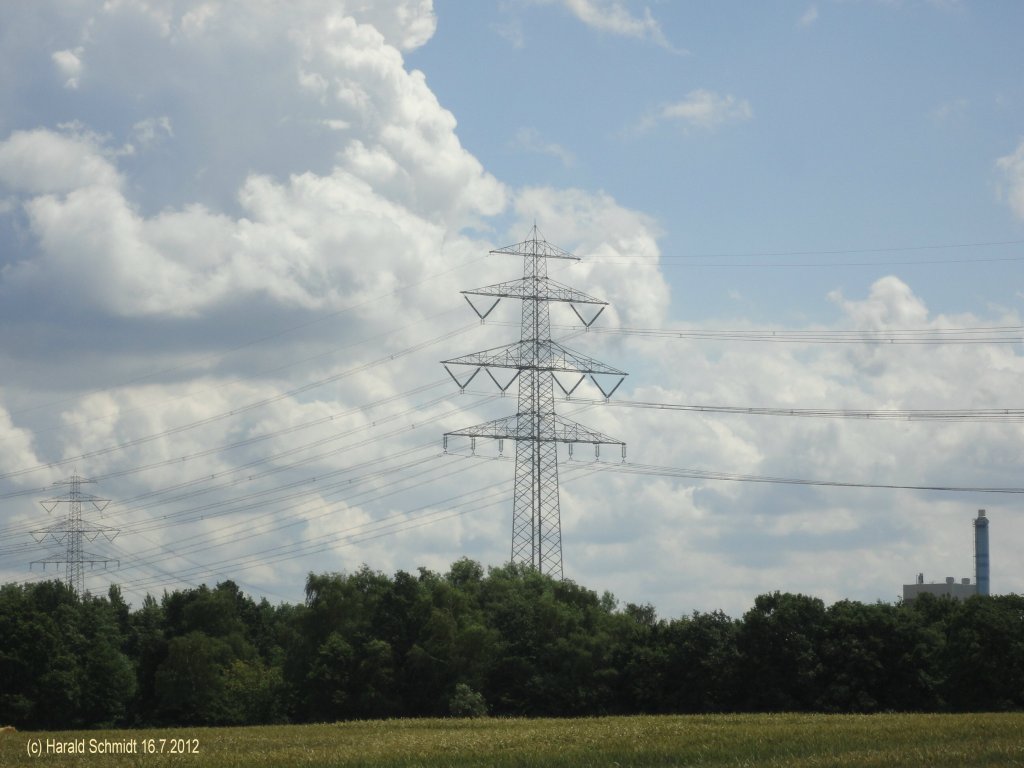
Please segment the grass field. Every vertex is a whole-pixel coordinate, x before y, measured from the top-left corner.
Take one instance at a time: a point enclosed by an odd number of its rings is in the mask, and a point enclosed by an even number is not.
[[[0,766],[193,766],[197,768],[260,766],[877,766],[887,768],[902,766],[1024,766],[1024,714],[830,716],[783,714],[550,719],[400,720],[316,725],[239,728],[0,733]],[[85,754],[52,751],[83,746]],[[134,746],[136,754],[116,754]],[[29,755],[34,748],[43,752],[38,756]],[[98,753],[102,748],[115,754]]]

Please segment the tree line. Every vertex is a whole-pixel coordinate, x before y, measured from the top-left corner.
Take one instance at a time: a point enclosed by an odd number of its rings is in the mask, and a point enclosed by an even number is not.
[[[827,606],[818,598],[779,592],[761,595],[739,620],[718,611],[665,620],[650,605],[618,604],[615,598],[514,565],[485,569],[465,558],[444,573],[399,571],[392,577],[365,567],[351,574],[309,574],[303,605],[274,604],[249,598],[231,581],[148,597],[133,611],[115,585],[105,597],[79,596],[58,581],[0,587],[0,723],[30,729],[160,725],[234,725],[392,717],[469,715],[580,716],[611,714],[758,711],[876,712],[1021,709],[1024,704],[1024,596],[973,597],[962,602],[925,595],[908,604],[840,602]]]

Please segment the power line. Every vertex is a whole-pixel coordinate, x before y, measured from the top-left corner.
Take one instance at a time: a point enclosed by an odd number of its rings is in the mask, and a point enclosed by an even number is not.
[[[725,406],[711,405],[696,405],[635,401],[606,401],[574,398],[573,402],[592,405],[706,413],[716,413],[814,418],[874,420],[929,421],[1016,422],[1024,421],[1024,409],[1014,408],[964,409],[848,409]]]
[[[365,431],[410,414],[420,412],[425,408],[447,399],[441,396],[426,403],[420,403],[398,413],[385,415],[368,424],[254,460],[210,475],[206,475],[161,489],[146,492],[119,503],[127,505],[172,491],[226,477],[235,478],[227,482],[141,505],[118,510],[116,504],[109,508],[118,517],[141,511],[151,512],[154,506],[180,501],[239,485],[238,474],[252,467],[305,451],[311,448]],[[283,485],[250,493],[243,496],[177,511],[161,517],[164,523],[152,525],[148,530],[179,524],[184,516],[200,514],[223,505],[262,497],[311,482],[319,482],[311,494],[324,490],[323,480],[343,474],[347,474],[368,466],[380,467],[380,459],[371,459],[358,464],[319,473],[312,478],[305,478]],[[289,464],[274,466],[262,472],[245,476],[244,482],[252,482],[271,475],[292,470],[323,458],[366,447],[374,443],[403,434],[465,410],[465,408],[453,408],[393,430],[325,452],[305,457]],[[24,535],[24,529],[8,528],[0,532],[0,539]],[[392,458],[404,456],[424,449],[433,443],[428,443],[394,454]],[[20,548],[16,545],[2,549],[1,554],[8,554]],[[496,395],[487,395],[483,402],[497,399]],[[175,464],[191,456],[173,460],[168,463]],[[205,450],[196,455],[205,455],[212,450]]]
[[[130,414],[149,411],[154,407],[184,400],[196,400],[202,396],[234,385],[251,383],[252,378],[268,376],[316,360],[336,355],[342,351],[383,339],[410,329],[422,327],[422,323],[414,323],[332,348],[326,351],[271,368],[254,371],[248,379],[230,378],[200,389],[193,389],[186,393],[163,399],[146,402],[131,408],[118,407],[117,413],[73,420],[62,417],[62,424],[48,427],[33,427],[33,432],[36,436],[59,430],[118,419]],[[95,390],[57,402],[65,402],[97,394],[116,394],[117,390],[133,381],[118,386]],[[451,314],[454,310],[446,310],[425,319],[432,320],[447,314]],[[6,442],[15,438],[0,438],[0,442]],[[11,414],[15,415],[25,411],[18,411]],[[30,410],[44,406],[33,406]]]
[[[995,487],[911,484],[889,484],[816,480],[732,473],[642,464],[616,464],[608,463],[600,465],[604,471],[640,475],[721,481],[830,487],[895,490],[906,490],[998,494],[1024,494],[1024,487]]]
[[[510,497],[506,490],[494,491],[499,486],[505,486],[504,480],[433,503],[390,515],[377,520],[343,529],[319,541],[303,539],[298,542],[252,553],[228,564],[235,571],[257,567],[265,563],[273,563],[320,553],[330,548],[352,546],[383,537],[397,534],[506,503]],[[586,465],[578,465],[568,468],[566,482],[593,474],[596,470]],[[147,589],[169,582],[150,583],[137,581],[126,583],[132,590]],[[445,505],[418,518],[408,519],[409,515],[440,505]],[[204,572],[213,573],[215,569],[208,567]],[[478,495],[486,491],[492,491],[484,496]]]
[[[187,523],[209,520],[226,515],[245,511],[321,493],[325,490],[340,487],[356,489],[365,482],[382,477],[390,477],[385,489],[410,478],[395,478],[396,474],[421,465],[429,461],[438,461],[442,454],[433,454],[429,457],[414,459],[403,464],[382,467],[379,460],[370,460],[338,472],[353,472],[369,466],[375,467],[374,471],[351,478],[347,481],[327,488],[317,483],[318,478],[306,478],[287,485],[224,500],[211,504],[178,511],[125,528],[123,532],[130,535],[143,532],[150,532],[170,527],[177,529]],[[255,523],[263,519],[279,517],[283,513],[303,506],[305,501],[284,507],[276,506],[256,516],[176,539],[177,547],[194,539],[207,544],[211,539],[233,529],[243,528],[251,531]],[[275,499],[266,500],[262,498],[270,494],[313,483],[312,489]],[[27,545],[15,545],[5,548],[0,554],[11,555],[23,549]],[[433,448],[433,443],[416,447],[398,455],[405,455],[421,452],[427,448]],[[153,550],[138,550],[127,563],[135,562]],[[347,501],[367,493],[363,490],[357,490],[343,499]],[[210,513],[210,511],[231,504],[240,505]],[[323,516],[330,513],[329,510],[312,518]],[[241,540],[235,537],[230,543]]]
[[[508,498],[507,490],[495,491],[481,498],[477,498],[482,493],[505,485],[504,480],[447,498],[422,505],[413,509],[395,513],[376,520],[347,527],[326,536],[304,537],[296,541],[249,553],[231,562],[231,567],[254,567],[264,563],[277,562],[318,553],[327,549],[336,541],[357,536],[366,536],[367,530],[378,533],[373,538],[383,534],[379,531],[385,531],[389,534],[420,526],[426,523],[409,520],[409,515],[432,509],[423,517],[432,518],[426,522],[432,522],[457,515],[443,515],[448,511],[472,504],[477,504],[486,499],[500,496],[499,503]],[[458,474],[473,469],[472,464],[444,473],[442,477]],[[466,514],[472,508],[456,514]],[[441,504],[444,509],[433,509]],[[435,458],[440,458],[443,454],[435,454]]]
[[[471,324],[420,343],[362,364],[269,397],[247,403],[230,410],[182,425],[88,452],[73,457],[8,472],[0,474],[0,480],[22,476],[34,472],[75,463],[158,440],[168,436],[182,433],[194,428],[211,424],[263,407],[328,384],[333,383],[424,349],[461,334],[478,326]]]
[[[439,379],[428,384],[344,411],[293,424],[277,430],[262,432],[258,435],[167,459],[140,465],[129,466],[94,477],[97,481],[122,477],[158,468],[174,465],[226,451],[249,446],[309,428],[341,420],[387,403],[430,390],[447,383],[445,379]],[[350,430],[327,438],[323,438],[274,454],[269,455],[226,471],[202,476],[157,490],[153,490],[115,503],[115,507],[129,504],[139,500],[209,480],[236,470],[267,462],[336,439],[345,437],[358,430]],[[0,500],[39,494],[46,487],[0,493]],[[448,398],[442,397],[426,403],[422,403],[402,413],[430,406]],[[384,422],[398,416],[390,415],[374,420]]]
[[[1006,487],[894,484],[871,483],[793,478],[735,473],[645,464],[637,464],[630,462],[604,462],[597,459],[586,464],[605,472],[688,479],[829,487],[893,490],[901,490],[1001,494],[1024,494],[1024,487]],[[482,458],[493,461],[510,461],[504,457],[478,457],[474,455],[472,458]]]
[[[677,260],[704,259],[741,259],[875,254],[884,253],[901,253],[1011,246],[1024,244],[1024,240],[1007,240],[982,242],[844,249],[786,250],[738,252],[712,252],[700,254],[662,254],[658,256],[642,256],[630,257],[623,255],[612,257],[592,256],[594,263],[611,263],[634,264],[647,262],[660,264],[664,266],[681,266],[670,262]],[[939,259],[904,261],[887,261],[775,263],[715,263],[689,264],[686,266],[715,267],[808,267],[859,266],[900,266],[1022,261],[1024,256],[1008,257],[987,257],[971,259]]]
[[[624,336],[682,340],[732,341],[768,343],[893,345],[997,344],[1024,344],[1024,326],[982,326],[972,327],[923,329],[806,330],[762,330],[668,329],[621,327],[591,328],[586,332]],[[560,330],[580,330],[577,326],[551,326]],[[510,326],[514,323],[499,323]]]
[[[444,270],[428,275],[418,281],[399,286],[391,291],[362,301],[320,316],[308,321],[284,328],[264,336],[246,341],[238,345],[190,362],[189,367],[206,361],[221,360],[224,356],[327,321],[352,311],[365,307],[423,284],[482,260],[484,256],[477,256]],[[182,370],[187,367],[185,363],[157,371],[144,374],[125,381],[113,388],[118,388]],[[32,406],[11,412],[12,416],[47,408],[77,399],[80,395],[72,397]],[[92,391],[86,394],[99,394],[112,388],[108,387]],[[354,346],[365,342],[364,340],[345,346]],[[445,310],[434,317],[449,313]],[[299,364],[308,360],[301,360]]]

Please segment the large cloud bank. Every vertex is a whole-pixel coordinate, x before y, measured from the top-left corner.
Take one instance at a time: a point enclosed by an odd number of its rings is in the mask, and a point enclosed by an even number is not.
[[[318,569],[443,567],[463,554],[496,564],[507,557],[512,467],[489,449],[476,458],[440,455],[440,433],[509,412],[515,399],[490,401],[476,390],[458,396],[436,361],[515,338],[517,310],[504,306],[486,327],[476,324],[457,291],[515,277],[520,265],[482,257],[488,249],[522,238],[534,220],[548,239],[585,257],[555,277],[613,302],[600,324],[611,329],[663,328],[672,297],[660,269],[657,221],[597,190],[507,186],[460,144],[455,117],[439,103],[422,72],[408,70],[402,54],[429,42],[436,23],[431,2],[122,2],[103,4],[30,3],[8,9],[1,68],[27,74],[0,102],[0,365],[0,463],[5,501],[2,577],[20,580],[36,551],[24,544],[27,531],[47,521],[34,502],[72,471],[102,479],[95,491],[114,500],[102,522],[122,529],[114,550],[123,568],[89,582],[121,581],[130,595],[228,577],[271,596],[297,599],[305,572]],[[976,498],[863,490],[805,489],[594,472],[578,456],[562,466],[566,575],[673,612],[721,607],[735,611],[766,589],[804,590],[828,597],[890,598],[920,568],[968,568],[968,521]],[[623,396],[657,402],[876,408],[1012,406],[1023,364],[1011,345],[880,348],[651,340],[629,335],[579,334],[569,343],[634,373]],[[586,407],[579,420],[629,441],[631,459],[643,463],[744,473],[865,481],[1012,485],[1012,468],[1020,463],[1019,427],[1012,424],[886,424],[694,415]],[[981,318],[935,316],[898,276],[882,276],[859,298],[833,293],[838,329],[945,328],[978,325]],[[1014,530],[995,501],[992,525]],[[1018,324],[1007,311],[986,324]]]

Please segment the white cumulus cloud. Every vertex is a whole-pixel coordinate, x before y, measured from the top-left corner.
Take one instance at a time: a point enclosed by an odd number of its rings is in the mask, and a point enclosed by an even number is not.
[[[800,17],[798,21],[799,26],[806,27],[813,25],[818,20],[819,14],[817,6],[812,4],[806,10]]]
[[[0,182],[15,191],[32,195],[51,193],[62,193],[93,186],[119,188],[122,182],[121,174],[92,137],[58,132],[45,129],[35,129],[27,131],[16,131],[0,143]]]
[[[998,159],[996,164],[1002,174],[1004,199],[1018,217],[1024,220],[1024,141],[1020,142],[1014,152]]]
[[[704,89],[696,89],[687,94],[685,98],[677,102],[664,105],[657,114],[653,121],[678,123],[684,126],[712,130],[729,123],[743,122],[753,118],[753,109],[747,100],[738,98],[730,94],[723,95]]]
[[[571,167],[575,162],[575,158],[572,152],[555,142],[548,141],[543,138],[537,129],[524,127],[518,130],[512,143],[513,148],[530,153],[546,155],[556,158],[565,167]]]
[[[645,7],[639,15],[633,12],[620,0],[558,0],[575,17],[588,27],[606,33],[624,37],[642,40],[649,40],[671,51],[679,53],[685,52],[672,46],[666,37],[658,20],[654,18],[649,8]],[[510,39],[518,48],[521,44],[522,32],[516,25],[499,32]],[[557,0],[541,0],[549,4]]]
[[[84,48],[79,47],[73,50],[68,49],[57,51],[52,54],[52,59],[61,74],[65,78],[64,87],[73,90],[78,88],[79,84],[79,80],[82,70],[82,65],[81,56]]]

